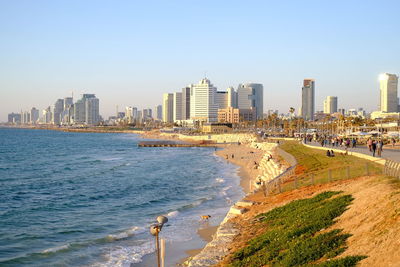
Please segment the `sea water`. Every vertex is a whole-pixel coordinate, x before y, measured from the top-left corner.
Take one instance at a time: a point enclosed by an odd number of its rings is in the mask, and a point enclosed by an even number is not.
[[[149,234],[149,227],[158,215],[166,215],[170,220],[162,230],[162,236],[168,244],[180,243],[196,239],[196,230],[200,224],[200,215],[211,215],[211,222],[219,223],[227,212],[231,204],[243,196],[236,173],[237,168],[214,155],[213,148],[138,148],[139,136],[132,134],[108,133],[78,133],[42,130],[2,128],[0,132],[0,266],[134,266],[142,261],[144,256],[155,252],[154,238]]]

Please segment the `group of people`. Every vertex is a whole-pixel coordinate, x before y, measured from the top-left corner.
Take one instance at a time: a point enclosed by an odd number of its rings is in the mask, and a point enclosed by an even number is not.
[[[381,141],[381,139],[377,141],[378,140],[374,140],[370,138],[367,141],[367,146],[370,152],[372,152],[373,157],[375,157],[376,153],[379,157],[381,157],[383,149],[384,144],[382,139]]]

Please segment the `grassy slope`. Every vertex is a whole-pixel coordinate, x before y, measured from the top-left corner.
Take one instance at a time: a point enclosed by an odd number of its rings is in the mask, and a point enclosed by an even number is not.
[[[334,157],[327,157],[325,151],[323,151],[306,147],[296,142],[292,142],[288,141],[281,145],[281,148],[295,157],[298,162],[299,167],[302,171],[299,178],[309,178],[309,174],[313,173],[315,176],[315,181],[318,183],[327,182],[328,173],[328,169],[331,169],[333,181],[347,178],[347,165],[349,168],[349,177],[357,177],[366,175],[366,164],[368,164],[368,170],[369,174],[380,174],[382,170],[381,166],[370,161],[351,156],[337,155]]]
[[[251,267],[268,265],[273,266],[307,266],[311,265],[322,266],[353,266],[365,256],[350,256],[338,259],[331,259],[344,251],[346,239],[351,235],[342,233],[341,230],[334,230],[327,232],[323,232],[324,229],[334,224],[334,219],[343,213],[352,200],[351,195],[334,196],[341,192],[324,192],[310,199],[296,200],[286,205],[272,210],[264,214],[259,215],[259,219],[265,224],[266,231],[262,234],[249,241],[247,246],[236,252],[232,257],[231,266],[237,267],[242,266],[247,266]]]

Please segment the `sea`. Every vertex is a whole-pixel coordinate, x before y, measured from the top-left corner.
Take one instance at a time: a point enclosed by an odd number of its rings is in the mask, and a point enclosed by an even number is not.
[[[138,148],[138,142],[144,140],[137,135],[124,133],[83,133],[46,130],[0,128],[0,266],[141,266],[145,258],[155,254],[155,240],[148,231],[158,215],[165,215],[169,220],[159,235],[166,243],[166,257],[168,262],[169,252],[174,253],[174,260],[169,261],[168,266],[173,266],[179,258],[185,258],[184,250],[190,248],[193,242],[200,239],[196,232],[205,223],[199,219],[201,215],[212,215],[208,224],[217,225],[221,222],[232,204],[244,196],[237,173],[237,167],[216,156],[213,148]]]

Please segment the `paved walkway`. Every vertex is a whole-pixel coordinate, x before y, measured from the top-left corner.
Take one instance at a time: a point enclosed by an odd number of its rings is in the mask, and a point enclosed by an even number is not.
[[[398,149],[385,149],[385,145],[383,148],[382,154],[382,158],[387,159],[389,159],[395,161],[400,162],[400,150]],[[372,156],[372,152],[370,152],[366,145],[361,145],[363,146],[358,146],[355,148],[349,148],[348,152],[356,152]],[[321,144],[316,142],[308,142],[305,144],[320,147],[321,147]],[[323,147],[338,149],[341,150],[345,151],[344,147],[339,146],[337,147],[333,147],[330,145],[326,146]],[[377,155],[376,156],[378,159]]]

